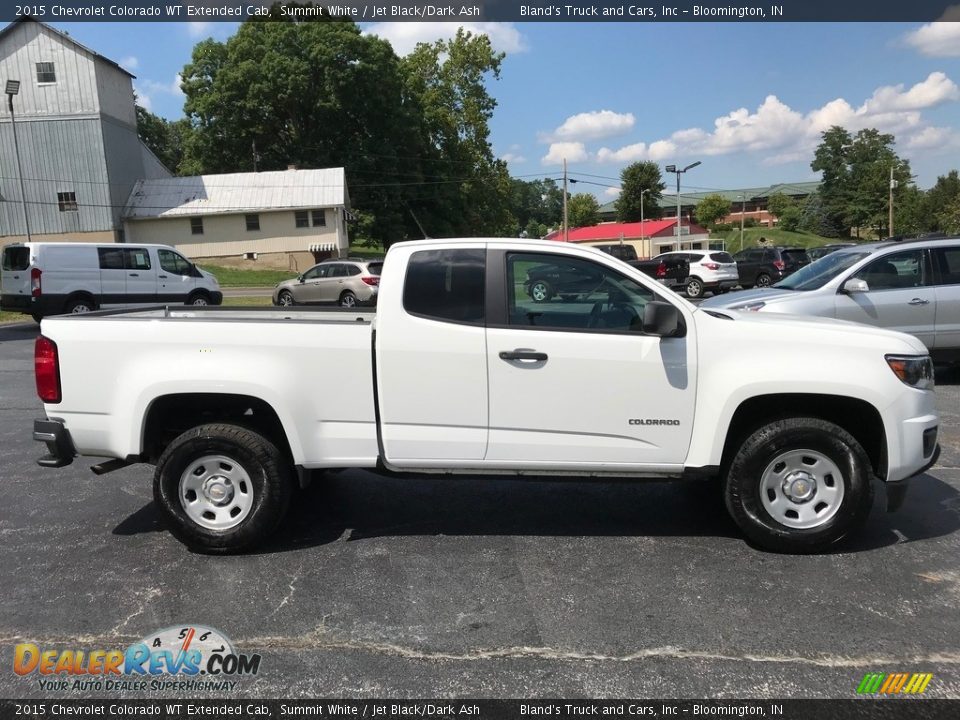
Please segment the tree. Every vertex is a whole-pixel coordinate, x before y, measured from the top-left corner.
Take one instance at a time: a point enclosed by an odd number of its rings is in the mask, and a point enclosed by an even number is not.
[[[898,157],[892,147],[896,138],[890,134],[883,134],[872,128],[862,129],[853,137],[843,128],[835,126],[821,134],[822,140],[815,153],[811,168],[824,174],[821,189],[825,210],[832,224],[842,229],[842,234],[849,235],[850,228],[871,227],[878,236],[883,236],[887,230],[889,203],[888,197],[891,169],[898,186],[906,186],[911,178],[909,162]]]
[[[546,234],[546,228],[559,226],[562,218],[563,193],[554,180],[547,179],[528,181],[510,178],[509,211],[515,222],[516,232],[510,232],[509,236],[518,235],[521,230],[527,231],[527,237],[541,237]],[[539,232],[540,227],[544,228],[544,232]]]
[[[947,206],[942,209],[937,218],[937,222],[942,231],[951,235],[960,234],[960,195],[957,195]]]
[[[656,163],[645,161],[631,164],[621,171],[621,193],[615,203],[617,218],[620,222],[635,222],[640,220],[642,215],[644,219],[658,219],[662,217],[662,209],[659,204],[665,187],[659,167]],[[643,210],[641,214],[641,202]]]
[[[945,176],[939,176],[936,183],[926,194],[923,204],[927,223],[924,229],[932,231],[950,232],[943,221],[945,210],[953,204],[960,196],[960,175],[957,170],[952,170]]]
[[[780,229],[793,232],[798,230],[803,216],[802,210],[794,202],[783,208],[778,218],[778,226]]]
[[[595,225],[599,222],[599,213],[600,205],[594,196],[589,193],[578,193],[569,198],[568,203],[568,222],[570,227],[583,227]]]
[[[895,233],[899,235],[917,235],[931,230],[936,219],[927,214],[926,194],[913,185],[909,185],[898,189],[894,207],[895,216],[894,221]]]
[[[190,130],[189,120],[183,119],[171,122],[150,112],[138,104],[135,105],[138,136],[157,158],[172,172],[177,173],[183,158],[186,137]]]
[[[703,225],[712,225],[722,218],[730,214],[732,206],[730,201],[721,195],[717,194],[709,194],[697,204],[694,213],[697,222]]]
[[[767,209],[770,214],[779,219],[780,217],[787,208],[794,204],[793,200],[784,193],[779,192],[773,194],[768,198]]]

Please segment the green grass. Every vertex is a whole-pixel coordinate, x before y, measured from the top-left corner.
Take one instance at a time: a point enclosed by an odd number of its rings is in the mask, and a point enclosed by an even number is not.
[[[739,228],[728,231],[711,233],[711,237],[722,237],[726,242],[727,252],[736,253],[744,247],[755,247],[759,245],[759,238],[764,237],[771,244],[775,246],[787,246],[814,247],[837,242],[843,239],[823,237],[812,233],[799,231],[795,232],[775,228],[756,227],[744,229],[744,243],[741,247]]]
[[[201,267],[214,275],[222,287],[271,287],[284,280],[296,277],[297,273],[285,270],[254,270],[231,268],[201,264]]]
[[[32,318],[28,315],[16,312],[12,312],[0,311],[0,324],[7,324],[19,322],[33,322]]]
[[[350,246],[348,255],[351,256],[369,258],[383,258],[386,252],[382,247],[378,246],[374,247]]]
[[[224,297],[222,305],[225,306],[270,306],[272,303],[272,298],[268,296],[260,296],[256,297]]]

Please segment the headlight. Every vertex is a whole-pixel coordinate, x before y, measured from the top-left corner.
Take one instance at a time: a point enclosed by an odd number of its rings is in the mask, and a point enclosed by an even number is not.
[[[934,388],[934,373],[932,359],[928,356],[915,356],[885,355],[885,359],[893,372],[904,383],[912,387],[923,390]]]
[[[732,306],[729,308],[733,310],[746,311],[758,311],[762,309],[765,305],[765,301],[755,301],[737,305]]]

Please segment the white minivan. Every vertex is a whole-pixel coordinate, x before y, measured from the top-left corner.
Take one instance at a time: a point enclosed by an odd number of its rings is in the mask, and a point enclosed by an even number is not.
[[[46,316],[67,313],[81,313],[103,308],[140,304],[181,303],[191,305],[220,305],[223,295],[215,276],[200,269],[170,246],[146,245],[35,242],[11,244],[3,248],[0,278],[0,310],[27,313],[37,321]]]

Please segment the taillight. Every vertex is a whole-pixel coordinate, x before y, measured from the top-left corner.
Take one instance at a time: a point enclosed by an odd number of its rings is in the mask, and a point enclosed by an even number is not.
[[[31,293],[32,297],[40,297],[42,292],[41,285],[41,279],[42,271],[38,268],[31,268]]]
[[[785,266],[785,265],[784,261],[780,260],[775,260],[774,262],[773,260],[773,265],[779,270],[784,270]]]
[[[35,376],[38,395],[43,402],[49,404],[59,403],[61,399],[61,391],[57,347],[55,343],[41,334],[35,341]]]
[[[720,270],[720,265],[716,263],[707,262],[705,263],[701,263],[703,267],[704,267],[712,271]]]
[[[380,280],[379,276],[364,276],[360,279],[366,284],[372,286],[378,286]]]
[[[667,271],[665,263],[661,262],[658,266],[656,272],[656,278],[665,278],[667,275]]]

